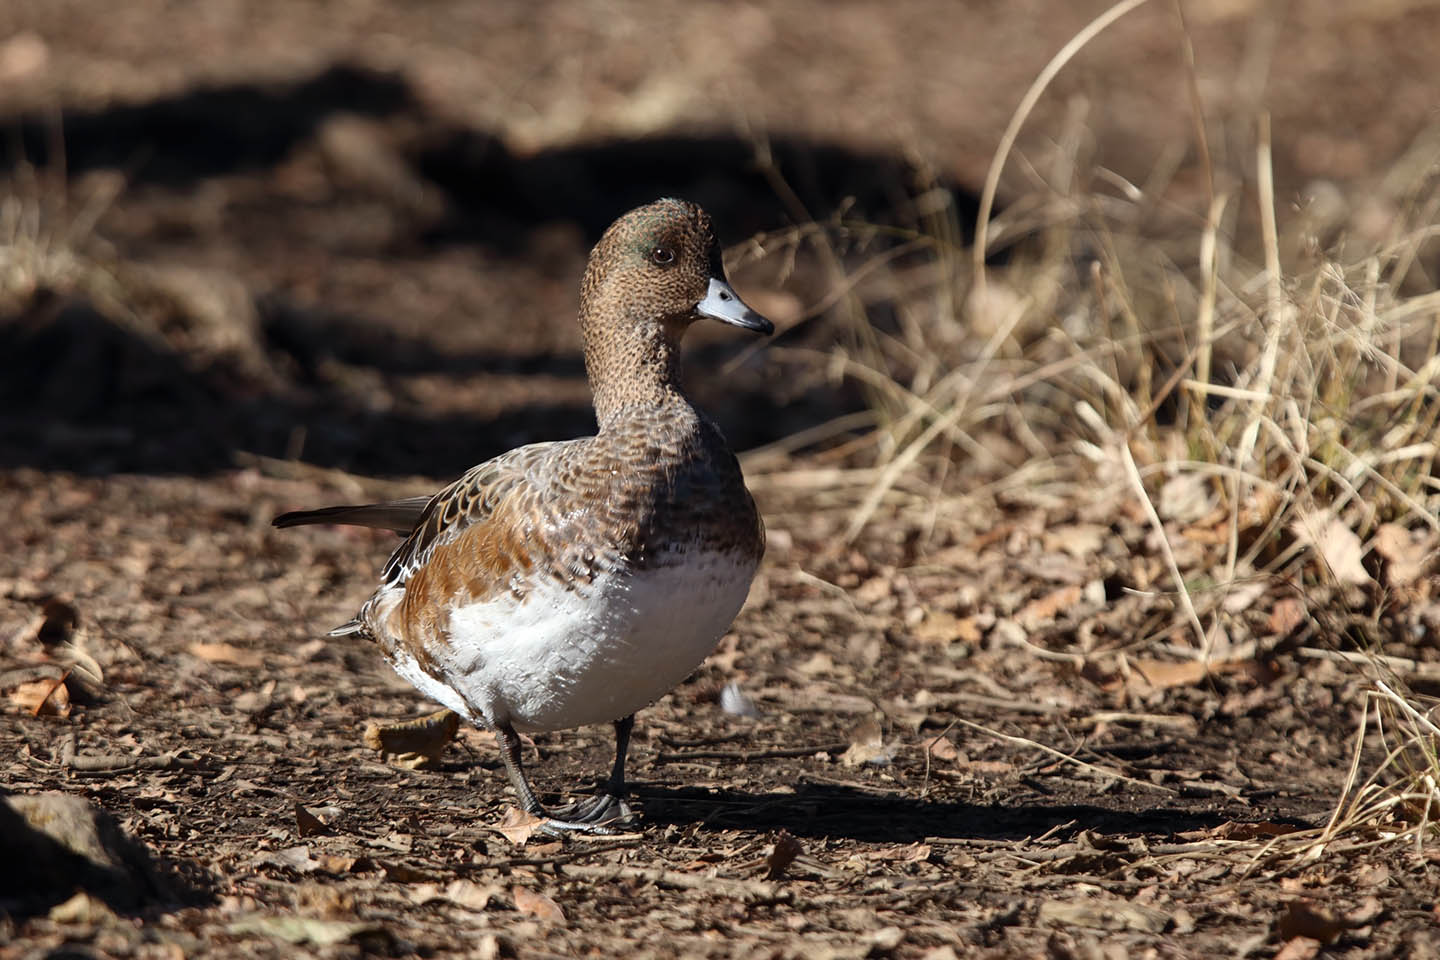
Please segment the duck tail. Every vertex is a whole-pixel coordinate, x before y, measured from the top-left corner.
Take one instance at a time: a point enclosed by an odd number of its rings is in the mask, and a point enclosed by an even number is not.
[[[327,636],[332,637],[369,636],[369,629],[362,620],[357,617],[328,632]]]
[[[431,498],[427,497],[415,497],[381,503],[337,506],[286,513],[272,519],[272,525],[281,528],[312,524],[329,524],[361,526],[392,531],[406,536],[418,525]]]

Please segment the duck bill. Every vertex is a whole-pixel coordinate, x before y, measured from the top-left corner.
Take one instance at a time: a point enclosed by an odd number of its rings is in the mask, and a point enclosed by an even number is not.
[[[711,277],[705,297],[695,307],[696,314],[767,335],[774,333],[774,326],[770,321],[753,310],[742,301],[728,283],[720,279]]]

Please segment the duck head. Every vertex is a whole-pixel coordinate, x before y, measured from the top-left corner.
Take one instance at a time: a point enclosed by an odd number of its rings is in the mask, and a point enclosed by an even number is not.
[[[668,391],[679,391],[679,344],[688,327],[703,317],[767,335],[774,332],[773,323],[746,305],[727,281],[709,216],[696,203],[664,198],[628,212],[611,225],[591,252],[582,284],[580,317],[587,366],[602,426],[611,412],[626,404],[662,402]]]

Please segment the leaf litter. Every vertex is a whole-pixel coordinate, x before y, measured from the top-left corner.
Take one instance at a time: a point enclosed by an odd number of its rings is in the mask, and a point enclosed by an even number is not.
[[[449,951],[470,942],[408,911],[485,917],[505,943],[521,943],[526,920],[578,943],[619,943],[648,918],[675,917],[683,944],[717,924],[767,925],[802,907],[819,940],[840,943],[890,926],[904,932],[900,953],[976,947],[989,924],[1022,908],[1010,936],[1041,943],[1058,929],[1146,939],[1224,929],[1209,891],[1254,869],[1253,850],[1300,835],[1327,818],[1343,769],[1314,744],[1349,734],[1337,704],[1354,695],[1347,675],[1317,667],[1305,677],[1281,668],[1298,699],[1287,699],[1252,662],[1167,661],[1126,655],[1103,639],[1145,627],[1145,608],[1117,606],[1027,634],[1027,643],[1054,650],[1088,624],[1119,616],[1080,659],[1040,659],[1024,645],[992,641],[996,625],[1055,590],[1044,579],[958,594],[952,577],[902,567],[889,540],[865,547],[864,578],[886,582],[857,600],[819,588],[782,557],[765,572],[770,599],[740,616],[727,655],[641,716],[634,751],[635,796],[645,813],[638,835],[536,843],[537,820],[506,804],[504,779],[488,738],[455,741],[431,771],[382,766],[360,741],[366,723],[421,713],[418,699],[367,655],[338,675],[332,659],[294,656],[310,621],[332,619],[325,596],[302,601],[301,622],[249,640],[221,622],[209,642],[256,650],[287,677],[249,713],[236,709],[240,664],[193,655],[193,640],[138,609],[114,619],[91,653],[114,689],[69,717],[27,717],[11,732],[10,784],[77,789],[59,758],[58,723],[72,724],[82,753],[189,751],[203,763],[192,771],[128,767],[95,784],[132,831],[170,864],[193,864],[201,889],[226,882],[262,912],[216,918],[230,937],[260,937],[300,944],[369,943],[376,933]],[[544,789],[567,794],[607,767],[611,745],[601,730],[537,736]],[[1239,614],[1282,636],[1297,628],[1297,604],[1259,599]],[[303,883],[332,887],[346,899],[332,918],[295,915]],[[1251,881],[1247,894],[1257,932],[1280,920],[1288,900]],[[1161,721],[1203,710],[1215,695],[1257,694],[1241,713],[1207,715],[1183,730]],[[975,554],[979,580],[1006,583],[1017,540]],[[832,582],[858,569],[849,556],[827,556],[819,539],[807,570]],[[742,681],[760,717],[723,711],[719,690]],[[174,576],[208,578],[210,594],[246,585],[243,566],[224,579],[179,565]],[[316,546],[276,543],[296,566],[336,564]],[[1429,868],[1392,861],[1390,886],[1422,884]],[[164,487],[138,477],[110,497],[164,497]],[[1163,897],[1129,908],[1124,898],[1168,876]],[[871,646],[908,605],[927,613]],[[1110,891],[1110,901],[1070,900],[1076,883]],[[1365,892],[1342,872],[1328,872],[1328,888]],[[344,561],[359,584],[369,575],[362,561]],[[107,507],[106,489],[94,486],[97,519]],[[1141,780],[1170,789],[1158,794],[1127,785]],[[222,546],[243,533],[212,531]],[[305,688],[305,698],[280,697],[289,686]],[[969,618],[979,636],[951,628]],[[1081,829],[1103,845],[1076,843]],[[1037,537],[1024,550],[1053,549]]]
[[[1433,920],[1434,853],[1384,842],[1431,812],[1414,798],[1338,837],[1325,830],[1350,777],[1353,717],[1369,703],[1352,660],[1424,676],[1439,618],[1429,533],[1372,524],[1362,510],[1280,517],[1275,483],[1227,504],[1214,477],[1181,471],[1143,435],[1103,437],[1103,417],[1093,438],[1054,445],[1007,389],[984,403],[1010,421],[943,428],[922,405],[883,430],[746,469],[771,529],[771,553],[745,611],[708,665],[640,718],[631,755],[639,834],[536,843],[533,819],[515,814],[489,738],[471,731],[420,751],[367,745],[365,729],[405,723],[424,708],[369,648],[316,639],[367,595],[390,539],[367,531],[317,531],[313,539],[276,536],[263,522],[278,506],[412,495],[440,480],[379,481],[301,462],[303,434],[288,457],[174,463],[197,446],[195,435],[164,436],[164,471],[8,470],[0,478],[9,534],[26,549],[2,552],[0,610],[8,715],[0,739],[6,789],[87,794],[180,876],[176,900],[122,919],[88,896],[5,926],[0,936],[49,949],[83,936],[116,957],[150,955],[157,940],[192,956],[276,955],[276,943],[405,955],[1036,956],[1140,955],[1167,951],[1304,954],[1327,947],[1401,954],[1416,941],[1416,916]],[[359,445],[409,447],[426,398],[493,418],[524,407],[530,386],[469,386],[451,371],[385,371],[323,349],[318,362],[255,337],[254,316],[194,353],[244,357],[247,416],[260,382],[293,367],[366,403],[366,422],[381,430],[392,407],[402,428]],[[286,244],[296,184],[325,183],[339,143],[368,143],[404,170],[383,126],[354,122],[294,147],[283,197],[238,173],[229,230],[255,229],[253,250],[279,258],[297,286],[381,326],[387,258],[325,250],[317,263]],[[607,730],[539,735],[526,745],[547,802],[588,791],[611,761]],[[965,490],[949,494],[926,456],[898,474],[846,457],[844,444],[902,444],[914,421],[967,451]],[[466,262],[406,263],[405,302],[477,271]],[[485,353],[564,353],[574,342],[491,327],[483,329]],[[315,413],[318,444],[357,430],[350,406],[326,422],[323,409],[280,407],[267,426],[282,432]],[[459,327],[434,324],[417,355],[477,356]],[[1154,510],[1124,489],[1122,450],[1160,481]],[[1025,298],[997,275],[988,302],[1002,313]],[[1372,764],[1389,749],[1374,735],[1355,737],[1355,757]],[[1256,572],[1273,560],[1307,588],[1302,595]],[[1352,641],[1375,634],[1394,637],[1381,660]],[[582,382],[547,379],[545,385],[585,403]],[[558,412],[535,435],[583,429]],[[36,440],[40,456],[64,454],[60,434]],[[354,230],[296,230],[308,243]],[[1019,444],[1044,457],[1015,472]],[[143,196],[122,213],[154,219]],[[1176,611],[1193,603],[1198,635]]]

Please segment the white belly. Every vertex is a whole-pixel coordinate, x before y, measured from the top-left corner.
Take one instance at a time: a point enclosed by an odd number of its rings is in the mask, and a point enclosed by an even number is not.
[[[637,572],[603,574],[577,592],[558,585],[534,587],[522,602],[508,596],[452,608],[448,621],[449,645],[436,659],[448,683],[442,686],[411,663],[396,661],[395,669],[429,696],[466,715],[492,724],[508,722],[521,731],[548,731],[620,719],[654,702],[694,671],[715,646],[744,602],[757,564],[731,554],[703,553],[686,557],[685,564]]]

